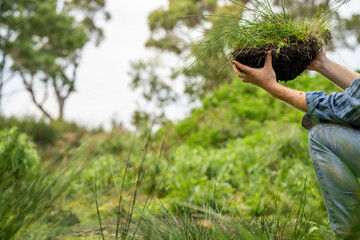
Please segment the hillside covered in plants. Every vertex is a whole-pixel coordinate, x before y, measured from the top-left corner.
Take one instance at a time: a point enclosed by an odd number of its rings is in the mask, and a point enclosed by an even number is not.
[[[195,110],[185,119],[178,122],[167,122],[158,130],[150,133],[145,130],[136,134],[118,126],[108,133],[102,130],[91,131],[69,124],[61,124],[32,123],[28,120],[9,130],[12,119],[2,119],[1,144],[2,161],[1,192],[7,192],[1,199],[1,215],[6,217],[1,220],[1,238],[20,238],[20,236],[53,237],[60,239],[105,238],[119,237],[165,239],[175,234],[177,239],[198,239],[198,235],[210,239],[237,239],[241,234],[246,239],[272,239],[276,238],[321,239],[333,237],[327,221],[321,194],[307,149],[307,130],[300,127],[301,113],[285,104],[274,100],[261,90],[234,80],[202,98],[202,107]],[[315,81],[320,88],[330,92],[339,90],[320,76],[304,75],[290,84],[294,87],[309,91]],[[54,139],[47,139],[45,134],[49,132],[63,132]],[[23,190],[13,194],[19,187]]]

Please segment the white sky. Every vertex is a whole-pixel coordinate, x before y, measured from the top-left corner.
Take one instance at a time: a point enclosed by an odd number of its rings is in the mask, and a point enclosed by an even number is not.
[[[130,69],[129,61],[152,56],[151,52],[145,49],[144,44],[150,35],[147,23],[147,17],[151,11],[166,5],[167,0],[107,0],[107,8],[112,16],[112,20],[103,24],[106,38],[98,48],[91,44],[86,47],[79,70],[76,91],[68,100],[65,107],[65,119],[74,120],[89,127],[102,126],[109,127],[112,119],[123,123],[129,128],[132,113],[137,107],[137,103],[140,97],[138,93],[132,92],[128,86],[130,79],[128,73]],[[20,79],[15,79],[4,88],[4,93],[13,93],[4,96],[2,110],[7,116],[41,115],[33,105],[29,96],[23,89]],[[360,69],[360,48],[355,51],[343,50],[329,54],[329,57],[350,69]],[[184,102],[168,108],[167,115],[172,119],[182,119],[190,109]],[[341,14],[347,16],[353,13],[360,13],[360,1],[352,0],[340,9]],[[50,107],[56,112],[57,107],[55,103],[50,103]],[[143,108],[145,103],[139,103]]]

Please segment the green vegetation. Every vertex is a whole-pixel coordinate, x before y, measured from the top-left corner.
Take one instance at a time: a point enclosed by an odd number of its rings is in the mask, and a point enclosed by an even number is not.
[[[98,183],[99,191],[107,189],[118,199],[112,178],[117,181],[117,189],[122,189],[123,197],[122,201],[120,227],[123,238],[166,239],[172,235],[176,239],[235,239],[240,236],[244,239],[277,239],[281,238],[306,239],[336,239],[327,224],[325,208],[307,149],[307,131],[302,129],[299,123],[302,114],[283,103],[275,101],[262,90],[238,81],[231,84],[227,84],[202,99],[203,105],[187,118],[175,124],[170,122],[151,137],[145,156],[138,149],[145,144],[136,143],[130,158],[119,159],[113,156],[112,167],[109,160],[110,156],[105,160],[97,159]],[[105,238],[116,236],[116,211],[108,212],[109,208],[116,209],[118,202],[113,200],[110,208],[109,199],[104,196],[110,194],[103,191],[98,197],[99,210]],[[316,82],[318,86],[328,92],[339,91],[336,87],[318,75],[313,76],[305,75],[289,85],[307,91]],[[123,135],[122,139],[130,144],[130,138]],[[165,144],[162,143],[166,131],[167,136]],[[108,180],[104,181],[106,175]]]
[[[34,117],[25,117],[21,119],[14,117],[8,117],[0,116],[0,129],[10,128],[15,125],[20,131],[24,133],[28,136],[36,143],[38,147],[45,147],[49,145],[54,145],[58,141],[62,140],[62,139],[66,133],[75,133],[76,137],[77,138],[81,137],[87,130],[83,127],[77,125],[76,123],[72,122],[54,121],[50,123],[42,119],[39,120]]]
[[[228,240],[235,239],[289,239],[335,239],[332,233],[323,227],[317,227],[312,214],[305,211],[302,207],[293,210],[297,214],[296,218],[292,218],[291,211],[283,212],[278,212],[273,218],[265,217],[268,205],[276,208],[276,200],[273,202],[267,203],[266,206],[259,206],[257,216],[250,218],[246,218],[236,210],[226,215],[221,211],[225,209],[216,208],[216,206],[205,204],[201,207],[197,207],[192,205],[180,205],[171,213],[164,208],[162,210],[163,215],[160,218],[159,215],[151,214],[145,217],[146,224],[140,226],[139,237],[145,239],[208,239],[213,240],[224,239]]]
[[[73,158],[67,167],[61,167],[55,163],[48,166],[40,165],[39,159],[34,144],[29,141],[25,135],[21,134],[16,128],[11,128],[13,129],[0,131],[0,214],[2,217],[0,220],[0,239],[44,239],[48,237],[55,236],[62,232],[71,225],[78,223],[78,219],[71,214],[71,209],[61,207],[67,202],[71,200],[70,196],[64,197],[67,190],[81,169],[81,164]]]
[[[3,139],[0,143],[1,160],[0,165],[0,174],[4,187],[15,184],[17,180],[26,177],[34,177],[39,170],[40,166],[39,158],[36,151],[35,146],[28,140],[26,136],[21,134],[16,128],[13,128],[8,130],[2,131],[0,133],[0,139]]]
[[[205,46],[205,50],[214,48],[218,50],[232,51],[241,49],[248,50],[259,47],[274,45],[279,49],[296,43],[310,41],[316,39],[319,45],[324,46],[324,39],[330,38],[330,28],[328,20],[335,10],[327,10],[319,9],[312,19],[304,19],[299,22],[294,21],[290,15],[286,11],[284,6],[282,12],[276,13],[273,9],[269,0],[256,0],[253,4],[253,8],[249,8],[242,5],[234,4],[239,10],[237,14],[231,15],[225,15],[219,16],[223,23],[215,26],[210,32],[206,34],[205,39],[201,44]]]
[[[123,128],[115,128],[110,132],[83,132],[77,141],[84,144],[67,147],[57,140],[51,142],[46,148],[55,149],[60,155],[47,155],[45,151],[40,151],[41,155],[46,157],[46,162],[40,161],[34,145],[15,129],[3,131],[1,141],[3,172],[1,176],[2,190],[2,216],[12,216],[2,220],[3,231],[7,239],[20,239],[24,236],[31,236],[35,239],[41,239],[45,236],[56,236],[60,239],[112,238],[118,235],[119,239],[132,239],[138,237],[146,239],[166,239],[171,235],[178,239],[230,239],[241,236],[245,239],[273,239],[284,238],[307,239],[335,239],[327,223],[325,209],[307,149],[307,131],[301,129],[299,122],[302,114],[283,103],[275,101],[261,89],[235,81],[221,87],[202,99],[202,107],[195,110],[185,119],[177,123],[169,122],[149,137],[137,136]],[[336,87],[318,75],[312,76],[304,75],[289,85],[307,91],[316,82],[319,87],[329,92],[338,91]],[[64,124],[63,132],[76,132],[81,128]],[[86,159],[86,165],[78,164]],[[51,124],[41,123],[50,128]],[[97,220],[101,219],[101,229]]]

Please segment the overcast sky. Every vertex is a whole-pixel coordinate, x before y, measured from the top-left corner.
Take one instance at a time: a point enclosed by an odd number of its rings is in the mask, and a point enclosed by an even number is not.
[[[65,108],[65,119],[74,120],[89,127],[102,126],[109,127],[112,119],[123,122],[125,126],[129,126],[132,112],[137,108],[139,93],[132,92],[128,86],[130,79],[128,73],[130,69],[129,61],[148,57],[152,54],[143,47],[150,33],[147,24],[147,16],[153,10],[166,5],[167,0],[107,0],[107,8],[113,19],[104,24],[106,38],[99,47],[89,44],[85,49],[78,75],[76,87],[77,91],[69,99]],[[5,96],[3,103],[3,111],[7,116],[14,115],[18,116],[31,115],[41,115],[33,106],[30,98],[24,90],[20,80],[15,78],[4,90]],[[330,58],[351,69],[360,69],[360,49],[355,51],[343,50],[328,55]],[[191,108],[185,104],[179,104],[169,109],[167,113],[170,118],[177,119],[183,118]],[[360,13],[360,0],[352,0],[340,9],[341,14],[348,16],[354,13]],[[56,106],[53,102],[50,106],[56,111]]]

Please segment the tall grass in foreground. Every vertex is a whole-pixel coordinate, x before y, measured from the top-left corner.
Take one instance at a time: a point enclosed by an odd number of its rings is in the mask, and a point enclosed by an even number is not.
[[[114,234],[115,239],[126,239],[138,236],[138,232],[141,228],[141,223],[153,198],[153,193],[156,192],[158,187],[162,185],[167,170],[166,168],[165,173],[157,186],[156,182],[156,178],[159,172],[166,135],[165,136],[162,142],[161,148],[155,168],[155,173],[150,177],[150,181],[147,192],[148,192],[146,196],[142,196],[143,200],[139,202],[138,197],[141,190],[142,190],[147,171],[144,166],[147,156],[147,152],[151,135],[149,130],[146,136],[143,145],[139,162],[135,170],[134,177],[129,190],[125,190],[125,180],[128,173],[129,167],[131,161],[136,135],[134,137],[126,163],[124,175],[122,177],[121,187],[118,190],[119,199],[118,200],[116,220],[116,226]],[[94,201],[96,206],[100,229],[100,233],[103,239],[104,238],[104,234],[97,196],[96,189],[95,186],[94,197]],[[118,188],[116,184],[115,175],[114,178],[115,187]],[[139,204],[142,208],[138,208]],[[168,164],[169,167],[170,162]]]
[[[237,209],[236,202],[224,208],[217,205],[214,199],[215,193],[215,182],[213,192],[209,192],[203,200],[203,206],[194,205],[184,202],[173,196],[171,201],[153,200],[153,193],[162,186],[163,180],[155,185],[155,178],[158,172],[151,176],[146,176],[147,172],[143,167],[146,160],[146,151],[151,137],[148,133],[143,145],[142,154],[136,169],[131,189],[126,192],[123,187],[132,153],[132,149],[129,154],[119,193],[119,199],[116,218],[116,227],[104,233],[103,225],[96,192],[94,194],[94,198],[98,216],[100,229],[100,236],[104,239],[147,239],[151,240],[162,239],[186,239],[190,240],[201,239],[207,240],[234,239],[337,239],[324,221],[316,216],[316,209],[307,209],[306,183],[304,183],[302,195],[299,205],[295,205],[290,209],[284,209],[281,205],[277,196],[272,196],[271,201],[263,203],[260,199],[256,212],[252,216],[245,215]],[[151,178],[151,189],[146,196],[138,197],[144,182],[145,177]],[[156,168],[158,167],[163,149],[161,148]],[[152,200],[154,208],[148,208]],[[167,193],[171,196],[171,190]]]
[[[83,154],[84,149],[80,149],[72,158],[68,167],[64,168],[58,168],[59,161],[52,164],[53,165],[43,169],[39,164],[39,160],[34,145],[28,141],[26,137],[15,129],[0,131],[0,229],[0,239],[43,239],[60,234],[77,221],[61,207],[62,196],[71,183],[82,169],[80,158]]]
[[[163,216],[151,213],[148,214],[141,226],[141,231],[137,237],[141,239],[209,239],[213,240],[222,239],[230,240],[235,239],[316,239],[335,239],[333,233],[313,220],[317,219],[313,216],[314,212],[307,212],[305,202],[297,209],[293,209],[288,212],[279,212],[273,216],[266,213],[268,205],[277,205],[275,198],[272,202],[268,203],[260,209],[260,204],[256,215],[252,217],[244,217],[238,210],[234,210],[232,214],[228,215],[223,215],[219,209],[213,209],[213,207],[208,205],[200,206],[193,206],[179,203],[178,208],[173,212],[168,211],[165,207],[162,210]]]

